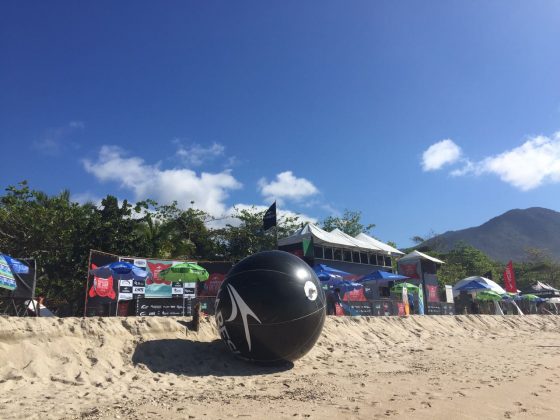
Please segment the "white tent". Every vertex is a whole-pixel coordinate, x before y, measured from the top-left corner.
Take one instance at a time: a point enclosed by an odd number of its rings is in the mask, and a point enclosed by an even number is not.
[[[323,245],[327,246],[345,248],[358,251],[366,251],[386,254],[383,249],[378,246],[372,244],[355,238],[337,229],[333,230],[332,232],[328,232],[311,223],[309,223],[299,229],[292,235],[288,237],[279,239],[277,244],[280,246],[290,245],[302,242],[305,239],[313,239],[313,243],[316,245]]]
[[[400,258],[399,262],[404,262],[408,260],[416,260],[420,259],[429,260],[438,264],[445,264],[444,262],[436,258],[415,250],[404,256]]]
[[[354,238],[364,242],[371,244],[369,245],[375,246],[385,251],[394,256],[404,255],[404,253],[397,249],[372,237],[364,233],[360,233]]]
[[[468,283],[473,280],[487,285],[491,290],[499,294],[506,294],[506,291],[499,285],[495,282],[491,280],[484,277],[478,276],[472,276],[461,280],[456,283],[453,287],[453,295],[456,296],[460,294],[460,290],[456,290],[460,287]]]

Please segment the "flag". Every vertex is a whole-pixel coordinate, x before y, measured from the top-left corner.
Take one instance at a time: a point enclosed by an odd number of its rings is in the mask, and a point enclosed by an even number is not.
[[[504,276],[504,280],[505,288],[507,292],[517,293],[517,290],[515,278],[515,273],[514,273],[512,261],[510,260],[506,267],[506,268],[503,275]]]
[[[274,202],[267,210],[263,218],[263,230],[266,231],[272,227],[276,226],[277,224],[276,213],[276,202]]]

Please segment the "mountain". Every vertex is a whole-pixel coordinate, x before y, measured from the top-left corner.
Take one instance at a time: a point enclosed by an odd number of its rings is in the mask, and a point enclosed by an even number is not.
[[[512,260],[520,262],[526,260],[527,256],[526,250],[530,248],[537,248],[546,251],[555,260],[560,261],[560,213],[546,208],[534,207],[526,209],[514,209],[494,218],[479,226],[455,231],[449,231],[431,238],[420,245],[420,248],[428,247],[440,251],[450,251],[458,242],[464,242],[482,251],[494,260],[505,262]]]

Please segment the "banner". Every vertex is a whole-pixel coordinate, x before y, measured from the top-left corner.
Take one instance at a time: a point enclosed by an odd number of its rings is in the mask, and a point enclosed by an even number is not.
[[[267,210],[263,218],[263,230],[266,231],[271,228],[277,225],[276,210],[276,200]]]
[[[453,286],[449,285],[445,285],[446,301],[448,303],[454,303],[453,290]]]
[[[9,290],[14,290],[16,287],[16,282],[14,276],[8,263],[3,255],[0,255],[0,287],[5,288]]]
[[[505,288],[507,292],[517,293],[517,289],[514,270],[513,267],[512,261],[510,260],[506,267],[505,271],[504,272],[504,280]]]
[[[422,285],[419,286],[418,297],[418,313],[419,315],[423,315],[425,314],[424,301],[424,296],[423,289]]]

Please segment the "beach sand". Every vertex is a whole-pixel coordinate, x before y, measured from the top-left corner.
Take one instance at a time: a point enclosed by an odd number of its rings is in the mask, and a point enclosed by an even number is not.
[[[290,366],[260,367],[235,359],[218,338],[211,319],[203,320],[199,333],[188,330],[188,318],[40,318],[0,318],[0,418],[175,419],[255,418],[260,419],[338,419],[411,418],[426,419],[519,418],[560,419],[560,316],[414,316],[409,318],[387,317],[328,317],[320,340],[310,353]]]

